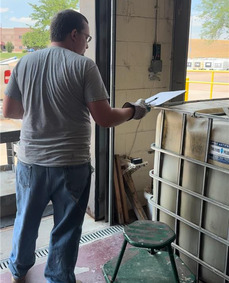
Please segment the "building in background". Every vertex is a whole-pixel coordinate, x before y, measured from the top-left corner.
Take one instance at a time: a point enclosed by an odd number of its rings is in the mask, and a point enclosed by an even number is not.
[[[218,40],[212,41],[200,39],[190,39],[189,42],[188,58],[192,59],[197,58],[229,58],[229,40]]]
[[[211,41],[200,39],[190,39],[189,42],[187,69],[202,70],[229,70],[229,40],[219,40]]]
[[[32,30],[29,28],[0,28],[0,36],[1,50],[3,51],[5,50],[5,46],[7,42],[11,42],[12,43],[14,47],[13,52],[22,52],[22,50],[26,48],[22,43],[22,35]]]

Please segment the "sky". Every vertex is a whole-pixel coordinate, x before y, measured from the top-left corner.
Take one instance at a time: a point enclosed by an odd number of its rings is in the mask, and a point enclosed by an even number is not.
[[[27,3],[35,4],[39,4],[39,0],[28,0],[30,1],[22,0],[1,0],[0,14],[1,20],[1,27],[5,28],[20,27],[28,27],[28,25],[32,25],[35,23],[31,20],[30,15],[33,11],[32,7]]]
[[[199,0],[192,0],[191,5],[191,10],[190,27],[190,32],[189,37],[192,38],[197,39],[195,38],[200,38],[200,34],[202,22],[201,18],[197,15],[199,15],[198,6],[199,5],[201,1]]]
[[[32,25],[35,23],[31,20],[30,16],[33,11],[32,7],[27,3],[36,4],[40,5],[39,4],[39,0],[0,0],[1,2],[0,13],[1,27],[5,28],[20,27],[28,27],[28,25]],[[200,2],[200,0],[192,0],[191,24],[190,33],[190,37],[193,38],[200,38],[199,34],[201,26],[201,20],[198,16],[198,12],[197,7]]]

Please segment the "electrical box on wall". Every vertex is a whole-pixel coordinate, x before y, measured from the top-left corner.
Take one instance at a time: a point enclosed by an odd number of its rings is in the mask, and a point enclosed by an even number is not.
[[[153,73],[157,73],[162,71],[162,67],[161,52],[161,44],[154,43],[153,46],[153,60],[152,58],[150,66],[148,70]]]
[[[161,58],[161,44],[154,43],[153,46],[153,58],[156,60],[160,60]]]
[[[151,64],[148,70],[149,70],[149,72],[157,73],[162,71],[162,61],[160,60],[154,60],[154,58],[151,62]]]

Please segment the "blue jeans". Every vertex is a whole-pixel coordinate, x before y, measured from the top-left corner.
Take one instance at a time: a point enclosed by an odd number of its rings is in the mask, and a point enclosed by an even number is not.
[[[91,177],[91,167],[90,163],[80,165],[59,167],[47,167],[25,164],[18,161],[16,173],[16,185],[17,213],[14,226],[13,245],[9,263],[9,267],[14,277],[19,278],[25,276],[27,272],[35,263],[35,246],[42,215],[46,207],[51,199],[54,211],[54,226],[51,232],[49,247],[49,253],[44,275],[49,283],[75,283],[75,279],[74,270],[78,253],[78,248],[82,230],[82,226],[89,196]]]

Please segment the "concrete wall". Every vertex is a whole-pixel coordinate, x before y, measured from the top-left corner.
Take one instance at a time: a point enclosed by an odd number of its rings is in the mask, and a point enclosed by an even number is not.
[[[159,92],[169,90],[170,80],[171,51],[172,39],[173,17],[173,0],[162,0],[158,1],[157,41],[161,44],[161,59],[163,64],[161,73],[158,73],[159,80],[150,80],[148,70],[152,57],[152,49],[155,38],[155,30],[156,0],[117,0],[116,35],[116,79],[115,83],[116,89],[115,95],[116,107],[121,107],[127,101],[135,101],[139,98],[147,98]],[[155,137],[155,132],[157,111],[152,110],[149,114],[139,122],[133,120],[117,127],[115,131],[115,153],[132,157],[139,157],[149,162],[148,166],[138,170],[133,175],[134,182],[138,193],[139,198],[144,205],[145,201],[143,192],[145,188],[151,184],[151,179],[149,176],[149,170],[153,168],[153,154],[149,154],[150,146],[154,141]]]
[[[171,51],[172,39],[173,17],[173,0],[162,0],[158,1],[157,40],[161,45],[162,72],[157,74],[158,80],[150,80],[148,70],[152,57],[152,50],[155,39],[155,23],[156,9],[155,11],[156,0],[117,0],[116,19],[116,52],[115,107],[121,107],[127,101],[135,101],[139,98],[147,98],[159,92],[169,90],[170,80]],[[145,205],[144,189],[151,184],[151,179],[149,176],[149,171],[153,166],[153,154],[149,154],[150,146],[154,141],[155,137],[156,120],[158,111],[152,109],[150,113],[140,121],[130,121],[115,128],[115,153],[121,155],[125,155],[133,157],[139,157],[149,162],[149,165],[139,170],[133,174],[134,182],[141,202]],[[93,38],[85,55],[93,59],[95,58],[95,1],[88,0],[84,0],[80,2],[80,11],[88,18],[90,27],[90,33]],[[92,162],[94,162],[94,132],[92,138]],[[94,196],[93,183],[95,179],[92,179],[91,201]],[[93,202],[89,202],[89,206],[93,210]]]

